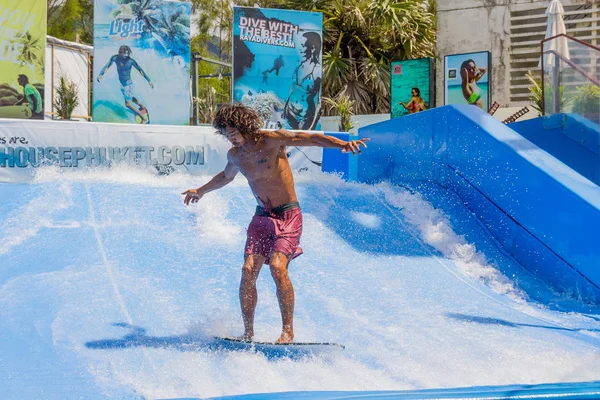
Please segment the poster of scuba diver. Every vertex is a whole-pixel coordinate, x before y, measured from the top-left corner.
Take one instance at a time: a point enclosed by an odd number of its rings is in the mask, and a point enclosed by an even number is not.
[[[234,7],[233,64],[233,100],[251,107],[260,113],[267,129],[279,129],[320,130],[322,65],[322,13],[258,8]]]
[[[491,100],[491,53],[487,51],[480,52],[449,55],[444,57],[444,104],[469,104],[477,106],[487,112],[490,106]]]
[[[391,63],[391,82],[390,86],[391,90],[390,104],[391,118],[396,118],[402,116],[419,112],[434,107],[435,97],[433,88],[434,76],[434,62],[433,58],[422,58],[409,60],[397,61]]]
[[[187,2],[164,0],[95,0],[94,17],[94,64],[92,117],[95,122],[109,122],[170,125],[189,125],[190,109],[190,26],[191,5]]]
[[[2,0],[0,7],[0,118],[39,119],[44,119],[44,87],[45,77],[44,72],[47,18],[46,1],[32,0]]]

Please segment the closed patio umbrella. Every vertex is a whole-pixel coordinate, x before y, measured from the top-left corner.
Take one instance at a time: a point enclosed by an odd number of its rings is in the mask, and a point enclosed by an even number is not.
[[[545,39],[561,34],[566,34],[566,29],[564,21],[564,8],[559,0],[552,0],[544,13],[547,15],[547,25]],[[553,53],[548,54],[547,51],[554,51],[566,59],[570,58],[568,42],[567,38],[563,36],[544,43],[544,54],[542,55],[544,58],[544,69],[552,68],[555,64],[555,57]],[[541,66],[541,58],[540,60],[540,68]]]

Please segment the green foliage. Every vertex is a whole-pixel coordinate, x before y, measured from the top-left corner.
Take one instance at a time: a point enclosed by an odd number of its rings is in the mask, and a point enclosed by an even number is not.
[[[23,46],[21,53],[18,57],[19,61],[26,65],[29,65],[42,71],[44,67],[43,65],[43,61],[40,55],[44,54],[43,47],[43,40],[46,40],[38,37],[34,38],[28,31],[25,35],[18,39],[20,44]]]
[[[340,117],[339,128],[339,132],[348,132],[354,128],[351,119],[354,114],[353,108],[356,101],[350,99],[347,94],[341,94],[334,99],[328,97],[324,97],[323,100],[330,115],[337,115]]]
[[[66,120],[70,120],[73,110],[79,105],[78,92],[78,86],[74,83],[64,76],[59,77],[59,83],[56,89],[56,93],[53,105],[60,119]]]
[[[573,99],[573,107],[572,111],[585,117],[592,120],[598,121],[600,112],[600,87],[592,84],[587,84],[577,88],[577,91]]]
[[[224,0],[217,1],[211,0],[192,0],[192,12],[199,17],[193,22],[197,24],[198,34],[192,38],[191,45],[192,54],[196,53],[208,58],[216,59],[223,62],[231,63],[231,59],[233,20],[233,9],[230,3]],[[199,61],[197,72],[199,76],[220,75],[213,78],[199,78],[198,98],[194,100],[199,108],[199,122],[207,123],[211,122],[218,104],[229,102],[231,97],[231,78],[226,75],[231,74],[231,69],[211,63]]]
[[[85,39],[87,43],[91,43],[93,35],[93,4],[92,0],[67,0],[63,1],[57,0],[50,0],[47,7],[48,13],[48,34],[55,37],[66,40],[79,42]]]
[[[541,79],[535,78],[531,71],[526,72],[526,76],[530,84],[529,88],[530,92],[530,101],[533,109],[535,109],[540,117],[543,113],[543,94],[541,84]]]
[[[214,87],[206,86],[201,92],[201,97],[194,97],[193,100],[194,106],[198,108],[198,119],[200,123],[211,123],[216,115],[218,105],[216,99],[217,91]]]
[[[546,109],[553,101],[553,91],[552,84],[548,82],[545,82],[543,92],[542,87],[541,79],[534,76],[531,71],[527,71],[526,76],[530,83],[529,89],[530,91],[530,99],[531,105],[537,112],[539,116],[543,115],[544,107],[544,98],[546,98]],[[564,86],[559,86],[559,99],[561,112],[565,112],[572,103],[573,100],[568,91]],[[551,114],[553,110],[545,110],[547,114]]]

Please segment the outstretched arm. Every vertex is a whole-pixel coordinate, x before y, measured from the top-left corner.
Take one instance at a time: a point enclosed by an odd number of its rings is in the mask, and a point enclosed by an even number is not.
[[[133,65],[139,72],[147,81],[151,87],[152,88],[154,88],[154,84],[151,81],[149,77],[142,69],[134,59],[133,61]]]
[[[189,189],[181,194],[185,195],[184,202],[185,205],[189,205],[189,203],[196,203],[207,193],[218,189],[230,183],[236,176],[239,170],[230,160],[223,171],[214,176],[211,180],[204,185],[196,189]]]
[[[412,97],[408,104],[403,103],[405,102],[400,102],[400,103],[404,108],[408,109],[413,106],[414,101],[414,97],[413,99]]]
[[[340,148],[344,152],[351,152],[355,155],[361,152],[361,146],[367,147],[366,142],[370,140],[369,138],[365,138],[358,140],[344,141],[334,137],[322,134],[303,132],[294,132],[286,130],[278,130],[274,131],[263,131],[265,136],[270,140],[276,141],[279,146],[315,146],[327,148]]]
[[[99,74],[97,78],[97,80],[99,83],[104,74],[110,67],[112,64],[113,63],[114,63],[117,56],[115,55],[113,55],[102,69]]]

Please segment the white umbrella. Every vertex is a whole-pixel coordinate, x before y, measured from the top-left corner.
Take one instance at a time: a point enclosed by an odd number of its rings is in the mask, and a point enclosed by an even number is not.
[[[566,34],[566,29],[563,16],[564,16],[564,10],[560,0],[552,0],[545,12],[547,16],[547,27],[545,37],[545,39],[561,34]],[[546,42],[544,44],[544,64],[545,70],[554,67],[555,58],[554,54],[545,52],[554,51],[566,59],[570,59],[570,56],[567,38],[563,36]],[[540,61],[539,67],[541,67],[541,59]]]

